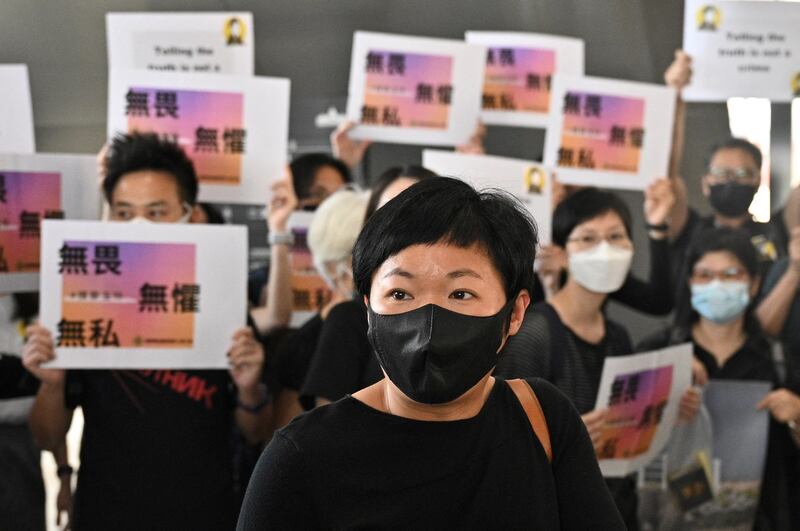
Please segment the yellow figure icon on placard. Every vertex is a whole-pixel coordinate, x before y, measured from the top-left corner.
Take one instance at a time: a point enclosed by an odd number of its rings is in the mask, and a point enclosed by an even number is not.
[[[535,166],[531,166],[526,172],[524,177],[525,189],[526,193],[533,194],[540,194],[543,192],[546,182],[546,176],[545,172],[542,168]]]
[[[800,97],[800,72],[798,72],[794,77],[791,84],[793,96],[798,97]]]
[[[716,31],[719,27],[721,23],[721,12],[716,6],[710,5],[704,5],[697,11],[696,16],[697,25],[699,30]]]
[[[246,27],[243,21],[237,17],[232,17],[227,19],[224,26],[224,34],[227,45],[240,45],[244,44],[244,39],[246,32]]]

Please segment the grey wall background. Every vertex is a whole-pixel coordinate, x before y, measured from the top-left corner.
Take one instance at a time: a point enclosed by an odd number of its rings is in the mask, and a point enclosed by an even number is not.
[[[256,44],[256,74],[291,78],[292,94],[290,136],[302,149],[327,145],[328,130],[316,129],[313,117],[331,105],[344,110],[352,35],[358,29],[461,39],[465,30],[501,30],[551,33],[584,38],[586,45],[586,74],[658,83],[682,39],[683,0],[261,0],[221,1],[201,0],[0,0],[0,63],[28,63],[31,80],[38,151],[92,153],[104,142],[107,74],[104,15],[108,11],[191,11],[246,10],[254,13]],[[687,113],[687,147],[682,171],[688,182],[693,206],[706,210],[697,181],[703,170],[703,155],[711,145],[728,134],[727,110],[723,104],[692,104]],[[486,145],[488,153],[518,157],[538,157],[542,152],[543,132],[535,130],[491,127]],[[787,105],[773,105],[773,130],[774,206],[788,191],[789,110]],[[374,173],[391,164],[420,161],[420,147],[375,145],[368,156],[368,166]],[[660,323],[614,307],[613,315],[626,323],[637,338]],[[644,230],[637,230],[635,270],[646,275],[647,262]],[[623,193],[641,223],[641,193]]]

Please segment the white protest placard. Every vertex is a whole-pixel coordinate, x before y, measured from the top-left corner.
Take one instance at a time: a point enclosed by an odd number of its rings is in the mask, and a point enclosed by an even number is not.
[[[645,466],[661,453],[669,439],[678,417],[680,399],[691,385],[693,350],[691,342],[663,349],[635,355],[605,358],[595,409],[607,409],[605,428],[597,446],[600,467],[605,477],[620,477],[625,476]]]
[[[536,162],[496,156],[467,154],[438,150],[423,150],[422,165],[442,176],[461,178],[478,190],[495,188],[503,190],[513,195],[523,203],[536,221],[540,245],[548,245],[551,238],[552,208],[552,192],[553,174],[549,169]]]
[[[2,86],[2,98],[0,98],[0,152],[17,153],[33,153],[35,149],[33,115],[27,65],[17,64],[0,64],[0,86]]]
[[[252,13],[246,12],[224,12],[178,13],[161,12],[157,13],[106,13],[107,46],[110,68],[131,69],[141,69],[179,73],[212,73],[250,76],[254,75],[254,29]]]
[[[800,94],[800,4],[789,2],[685,0],[683,48],[692,58],[692,81],[683,91],[683,98],[688,101],[725,101],[731,97],[763,97],[778,102],[788,102]]]
[[[41,220],[48,218],[59,218],[97,220],[100,213],[100,196],[95,155],[40,154],[30,155],[0,154],[0,292],[29,292],[39,290]]]
[[[287,78],[247,77],[206,74],[177,74],[135,70],[111,70],[110,75],[108,109],[108,136],[134,131],[153,132],[176,141],[193,161],[200,181],[200,201],[251,204],[265,202],[269,182],[283,173],[287,155],[288,120],[290,83]]]
[[[480,113],[485,47],[452,40],[360,32],[355,33],[353,44],[347,108],[347,118],[358,124],[350,133],[351,138],[408,144],[455,145],[465,143],[476,129]]]
[[[547,126],[551,99],[551,88],[552,76],[556,73],[577,76],[584,76],[584,43],[582,39],[531,33],[467,31],[465,41],[487,46],[481,119],[485,124],[531,127],[543,127]]]
[[[560,183],[621,189],[644,190],[651,181],[667,175],[671,147],[676,95],[674,89],[665,86],[591,77],[573,77],[557,74],[553,77],[552,92],[552,110],[545,138],[544,164],[556,170]]]
[[[187,368],[206,369],[227,367],[226,355],[236,330],[245,325],[247,306],[246,294],[247,254],[246,228],[239,226],[63,221],[46,220],[43,224],[40,322],[53,333],[57,357],[49,367],[72,368]]]

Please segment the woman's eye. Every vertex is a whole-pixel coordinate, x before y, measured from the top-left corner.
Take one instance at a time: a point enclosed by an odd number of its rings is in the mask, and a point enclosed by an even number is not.
[[[464,291],[456,291],[451,294],[451,297],[457,300],[468,300],[474,297],[474,295],[468,292]]]
[[[395,300],[399,301],[404,300],[407,298],[407,294],[404,292],[399,290],[395,290],[390,293],[390,297]]]
[[[151,219],[160,219],[164,217],[165,213],[165,212],[158,210],[153,210],[148,213],[148,217]]]

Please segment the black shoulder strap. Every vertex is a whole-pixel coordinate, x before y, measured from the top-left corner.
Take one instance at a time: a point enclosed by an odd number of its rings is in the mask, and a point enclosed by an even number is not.
[[[536,309],[546,318],[548,322],[550,333],[550,360],[552,379],[551,381],[556,381],[563,374],[564,357],[568,348],[567,331],[560,318],[553,307],[549,304],[545,302],[534,305]]]

